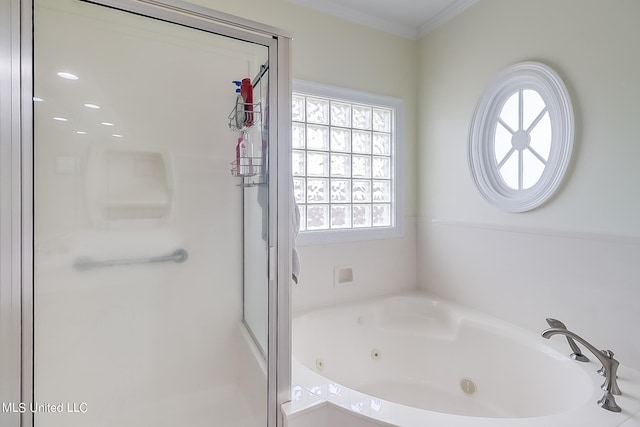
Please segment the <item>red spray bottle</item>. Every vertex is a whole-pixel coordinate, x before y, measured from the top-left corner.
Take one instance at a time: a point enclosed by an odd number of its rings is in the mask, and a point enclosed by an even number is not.
[[[240,93],[244,101],[244,106],[245,116],[244,123],[245,127],[249,127],[253,125],[254,121],[253,104],[253,87],[250,79],[245,77],[242,81],[240,89]]]

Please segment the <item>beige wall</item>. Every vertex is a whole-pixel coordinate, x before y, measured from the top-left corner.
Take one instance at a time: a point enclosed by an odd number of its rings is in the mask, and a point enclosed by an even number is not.
[[[407,218],[405,236],[398,239],[306,246],[300,248],[302,267],[300,285],[293,287],[293,302],[295,310],[415,288],[415,219],[417,195],[415,190],[417,125],[416,120],[417,94],[416,90],[418,65],[417,56],[417,41],[396,36],[362,26],[297,5],[287,0],[239,0],[229,1],[207,0],[191,0],[197,4],[283,29],[292,35],[292,78],[401,98],[404,102],[405,114],[405,166],[401,172],[406,184],[404,191]],[[333,287],[333,268],[337,265],[352,265],[357,284],[350,287],[337,289]]]
[[[276,27],[288,32],[292,37],[292,73],[294,78],[370,92],[404,99],[407,110],[407,140],[415,141],[415,110],[417,99],[415,88],[417,73],[416,41],[395,36],[312,10],[298,5],[288,0],[189,0],[193,3]]]
[[[633,325],[640,325],[640,268],[637,261],[640,257],[640,177],[637,121],[640,114],[640,52],[637,45],[640,38],[640,3],[632,0],[601,1],[597,0],[482,0],[420,41],[419,160],[418,276],[423,288],[541,332],[546,325],[544,317],[558,317],[596,345],[614,350],[623,364],[640,367],[640,338]],[[563,77],[573,100],[576,118],[576,135],[572,164],[556,196],[535,211],[518,214],[502,213],[483,200],[475,188],[467,164],[467,133],[473,109],[488,80],[506,66],[525,60],[541,61],[553,67]]]
[[[640,205],[637,187],[640,177],[636,162],[640,155],[636,122],[640,111],[640,55],[637,48],[640,37],[640,3],[632,0],[616,0],[611,2],[574,0],[483,0],[420,41],[420,122],[428,124],[420,128],[420,215],[431,217],[541,226],[569,230],[640,235]],[[553,67],[565,81],[573,101],[576,118],[576,138],[572,165],[557,196],[541,208],[526,214],[503,214],[482,200],[469,175],[466,153],[469,122],[477,100],[490,78],[506,66],[525,60],[541,61]]]

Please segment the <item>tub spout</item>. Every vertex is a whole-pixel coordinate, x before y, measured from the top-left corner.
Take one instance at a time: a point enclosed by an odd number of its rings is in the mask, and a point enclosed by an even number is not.
[[[584,362],[588,362],[589,358],[583,354],[580,349],[572,338],[566,335],[566,338],[570,347],[573,352],[570,357],[577,361]],[[546,320],[550,327],[553,328],[567,329],[564,323],[556,319],[551,318],[547,318]]]
[[[564,328],[551,328],[543,331],[542,336],[547,339],[556,334],[561,334],[574,339],[583,345],[587,349],[601,362],[604,369],[605,377],[605,381],[601,386],[605,393],[603,397],[597,403],[605,409],[615,412],[620,412],[621,408],[616,403],[613,395],[620,395],[621,392],[617,384],[617,370],[620,363],[612,357],[612,352],[608,351],[601,351],[585,340],[576,334]]]

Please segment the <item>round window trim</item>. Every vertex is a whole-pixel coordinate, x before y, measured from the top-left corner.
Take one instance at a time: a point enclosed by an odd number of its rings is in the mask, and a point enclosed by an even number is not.
[[[544,64],[536,62],[523,62],[508,67],[495,76],[479,99],[470,125],[468,159],[473,180],[482,197],[500,209],[511,212],[522,212],[534,209],[547,201],[560,185],[570,162],[574,139],[574,118],[572,104],[566,87],[557,73],[552,69]],[[551,137],[549,153],[543,170],[537,182],[528,188],[515,189],[506,184],[498,168],[495,151],[498,120],[506,101],[515,93],[524,90],[532,90],[537,92],[543,100],[549,115]]]

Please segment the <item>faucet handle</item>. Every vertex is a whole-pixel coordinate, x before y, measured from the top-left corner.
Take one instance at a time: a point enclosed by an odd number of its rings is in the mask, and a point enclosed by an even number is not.
[[[601,406],[601,407],[607,410],[614,412],[621,412],[621,408],[617,404],[614,397],[611,392],[607,391],[606,391],[602,398],[596,402]]]
[[[613,358],[614,354],[611,350],[601,350],[602,353],[609,358]],[[597,373],[602,376],[604,376],[606,375],[605,368],[604,366],[601,366],[601,368],[597,370]]]
[[[613,358],[614,353],[610,350],[601,350],[601,352],[610,362],[607,369],[603,363],[603,365],[601,369],[596,372],[604,371],[605,380],[601,387],[604,390],[609,392],[614,395],[620,395],[622,394],[619,387],[617,383],[618,376],[617,375],[617,371],[619,364],[617,360]],[[606,372],[608,368],[610,372]]]

